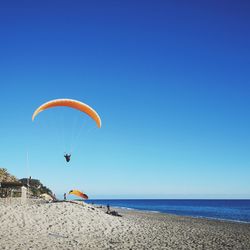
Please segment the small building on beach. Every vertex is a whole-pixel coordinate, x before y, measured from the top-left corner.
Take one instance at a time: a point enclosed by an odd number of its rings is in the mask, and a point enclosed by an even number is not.
[[[27,188],[23,183],[17,182],[0,182],[0,198],[17,197],[26,197],[27,189]]]

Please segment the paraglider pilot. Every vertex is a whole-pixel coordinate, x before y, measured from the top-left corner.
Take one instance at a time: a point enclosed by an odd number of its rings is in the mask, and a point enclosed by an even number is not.
[[[64,156],[67,162],[71,161],[70,160],[71,154],[65,154]]]

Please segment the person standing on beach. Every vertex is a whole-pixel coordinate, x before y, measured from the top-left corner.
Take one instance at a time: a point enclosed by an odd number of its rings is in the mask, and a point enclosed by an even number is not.
[[[108,203],[107,205],[107,214],[111,213],[110,212],[110,207]]]
[[[64,193],[64,201],[66,201],[66,193]]]

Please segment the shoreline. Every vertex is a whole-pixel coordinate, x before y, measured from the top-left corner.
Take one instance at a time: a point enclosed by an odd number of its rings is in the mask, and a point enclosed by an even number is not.
[[[225,218],[213,217],[198,215],[191,215],[179,214],[168,212],[154,210],[140,209],[121,206],[111,205],[113,204],[109,205],[116,209],[121,209],[126,211],[127,210],[143,212],[164,214],[169,215],[181,216],[188,217],[196,219],[203,219],[219,221],[225,222],[223,221],[230,222],[246,224],[250,224],[250,221],[239,220],[235,219],[229,219]],[[91,204],[95,206],[101,206],[106,207],[108,202],[109,201],[103,200],[107,202],[106,203],[105,206],[103,202],[103,204],[95,203],[88,202],[86,203]]]
[[[250,224],[250,222],[249,221],[245,221],[235,220],[225,219],[213,217],[198,216],[184,215],[180,215],[172,213],[164,212],[149,210],[143,210],[131,208],[121,207],[113,206],[113,208],[120,210],[124,210],[124,213],[127,209],[129,211],[133,211],[141,213],[147,213],[158,214],[174,216],[183,217],[191,218],[196,219],[200,219],[216,221],[227,222],[245,224]]]
[[[130,211],[133,212],[140,214],[158,214],[164,216],[164,215],[169,216],[180,217],[194,219],[212,221],[225,222],[239,224],[249,224],[250,226],[250,222],[244,221],[233,220],[216,218],[199,216],[181,215],[176,214],[172,213],[162,212],[157,211],[145,210],[136,209],[119,207],[113,206],[112,208],[116,209],[116,210],[124,213],[128,212],[129,213]]]

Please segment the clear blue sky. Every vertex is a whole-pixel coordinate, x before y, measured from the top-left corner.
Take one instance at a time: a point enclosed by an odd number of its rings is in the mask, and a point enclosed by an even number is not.
[[[250,26],[250,1],[244,1],[63,1],[0,1],[0,112],[1,116],[0,133],[0,166],[6,168],[19,178],[30,176],[39,179],[56,193],[61,194],[72,188],[81,189],[91,197],[149,197],[153,198],[166,197],[239,197],[250,198]],[[30,121],[33,112],[41,103],[56,98],[72,98],[85,102],[97,110],[102,119],[103,127],[97,130],[94,122],[76,111],[64,109],[54,109],[40,114],[34,122]],[[73,137],[75,146],[70,164],[66,164],[63,155]],[[27,150],[29,159],[27,168],[26,154]]]

